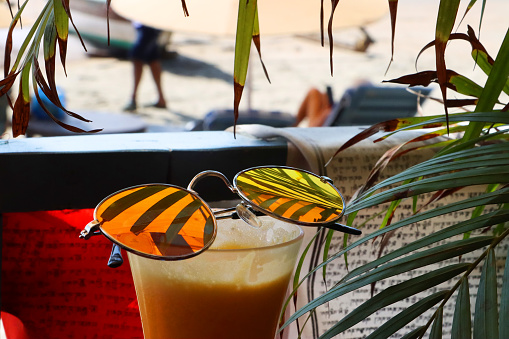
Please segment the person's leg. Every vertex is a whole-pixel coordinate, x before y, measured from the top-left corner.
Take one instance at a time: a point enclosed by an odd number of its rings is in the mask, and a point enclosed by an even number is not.
[[[161,64],[159,60],[154,60],[156,61],[153,61],[149,64],[152,75],[157,89],[158,97],[158,101],[153,105],[156,107],[162,108],[166,108],[166,102],[162,88],[161,81],[162,69]]]
[[[128,110],[135,110],[137,107],[137,93],[138,89],[141,79],[143,71],[143,62],[139,60],[133,60],[133,76],[134,74],[133,90],[131,96],[131,100],[130,102],[125,109]]]
[[[131,94],[131,100],[124,108],[125,111],[135,111],[137,107],[137,93],[138,89],[141,79],[143,71],[143,67],[144,63],[143,61],[145,46],[145,36],[144,27],[136,26],[137,37],[134,43],[130,52],[130,57],[132,61],[133,65],[133,88]]]

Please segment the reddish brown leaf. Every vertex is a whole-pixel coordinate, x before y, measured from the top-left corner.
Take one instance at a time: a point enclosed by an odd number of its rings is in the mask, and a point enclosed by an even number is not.
[[[434,193],[432,197],[417,211],[417,213],[419,212],[428,206],[432,203],[439,200],[451,195],[463,188],[461,187],[457,187],[455,188],[448,189],[442,190],[440,190]]]
[[[4,62],[4,78],[5,76],[6,78],[9,73],[10,69],[11,58],[12,46],[12,37],[13,31],[16,25],[18,20],[13,20],[13,21],[10,26],[9,29],[6,39],[5,45]]]
[[[106,3],[106,8],[107,26],[107,45],[110,46],[110,16],[111,0],[107,0]]]
[[[257,35],[253,35],[252,40],[253,38],[253,42],[257,50],[262,67],[266,77],[269,83],[271,83],[268,73],[268,72],[262,59],[261,51],[260,36],[259,34],[255,34]]]
[[[391,22],[391,57],[386,72],[388,71],[393,61],[394,55],[394,44],[395,40],[396,24],[397,12],[398,4],[398,0],[388,0]]]
[[[423,86],[427,87],[433,82],[438,82],[438,77],[437,72],[429,70],[427,71],[423,71],[416,73],[407,75],[397,78],[389,80],[384,80],[383,83],[392,83],[405,84],[411,86]],[[456,90],[456,86],[451,83],[451,78],[455,76],[460,76],[458,73],[452,70],[446,70],[446,81],[445,86],[453,90]]]
[[[56,87],[52,88],[47,84],[43,76],[38,63],[36,59],[34,58],[33,68],[34,66],[35,77],[37,84],[41,89],[48,99],[56,106],[61,109],[69,115],[75,118],[87,122],[91,121],[85,118],[80,115],[66,109],[62,104],[59,97]],[[38,100],[42,107],[44,108],[44,106],[40,100]],[[36,97],[38,98],[38,93],[36,93]]]
[[[2,96],[6,94],[12,87],[19,73],[19,72],[15,73],[12,73],[10,74],[5,78],[1,80],[0,81],[0,96]]]
[[[66,61],[67,43],[67,39],[62,39],[58,37],[58,42],[60,54],[60,58],[65,75],[67,76],[65,63]]]
[[[189,14],[185,0],[181,0],[183,10],[184,14],[186,17],[190,15]]]
[[[416,73],[403,76],[394,79],[381,81],[384,83],[394,83],[405,84],[411,86],[427,86],[433,82],[436,82],[437,78],[437,72],[429,70],[430,71],[423,71]]]
[[[79,31],[75,25],[72,17],[69,5],[69,0],[62,0],[63,6],[75,31],[85,51],[87,51],[87,49]]]
[[[234,80],[234,138],[236,135],[236,126],[239,114],[239,107],[244,87],[244,86],[239,83],[235,78]]]
[[[59,125],[64,128],[72,132],[79,133],[96,133],[102,131],[102,129],[98,129],[87,131],[68,124],[64,123],[56,118],[45,106],[40,97],[38,93],[38,91],[35,91],[36,100],[38,101],[41,107],[50,118]],[[90,122],[90,120],[87,120],[78,115],[74,113],[72,113],[79,117],[84,121]],[[67,109],[66,112],[68,112]]]
[[[333,40],[333,26],[332,28],[333,23],[333,19],[335,11],[339,2],[339,0],[331,0],[332,2],[332,6],[329,20],[328,25],[329,46],[330,58],[330,65],[331,75],[333,75],[333,47],[334,49]]]
[[[20,83],[19,93],[15,102],[13,110],[12,123],[12,128],[13,136],[15,137],[26,134],[26,129],[27,129],[30,116],[30,102],[25,101],[22,90],[21,81]]]
[[[320,29],[321,45],[323,48],[324,44],[324,6],[324,0],[321,0],[320,13]]]
[[[447,107],[463,107],[469,105],[476,105],[478,101],[478,99],[447,99],[446,104]]]
[[[45,60],[45,69],[49,87],[54,89],[56,93],[56,85],[55,78],[56,64],[55,66],[56,60],[54,53],[53,56]],[[34,63],[35,64],[37,69],[39,69],[38,61],[35,58]]]

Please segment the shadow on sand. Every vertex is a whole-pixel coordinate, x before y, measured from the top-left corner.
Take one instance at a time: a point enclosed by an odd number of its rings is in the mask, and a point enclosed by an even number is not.
[[[201,77],[211,79],[218,79],[229,83],[233,83],[233,78],[232,74],[226,73],[214,65],[200,60],[188,57],[175,53],[174,55],[167,57],[162,60],[162,65],[163,71],[178,75],[192,77]]]

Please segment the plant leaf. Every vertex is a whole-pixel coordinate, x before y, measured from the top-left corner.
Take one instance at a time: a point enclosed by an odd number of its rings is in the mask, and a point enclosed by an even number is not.
[[[60,57],[64,71],[66,72],[65,62],[66,58],[67,46],[68,33],[69,25],[69,19],[66,8],[69,9],[69,0],[53,0],[54,14],[54,22],[57,34],[58,41],[60,53]]]
[[[359,277],[348,282],[344,281],[334,287],[324,294],[316,298],[305,306],[294,313],[291,318],[296,318],[301,316],[310,310],[324,304],[329,301],[361,287],[411,270],[459,256],[483,247],[491,243],[493,237],[483,237],[470,242],[463,240],[428,249],[380,266],[366,274]],[[383,257],[375,261],[382,263],[388,261]],[[367,271],[362,266],[357,272],[362,271]],[[390,258],[394,258],[389,253]]]
[[[12,124],[12,129],[14,137],[25,134],[27,129],[30,115],[30,99],[29,86],[30,70],[30,66],[26,66],[22,71],[20,83],[18,96],[15,102],[13,111]]]
[[[254,22],[257,10],[257,0],[239,0],[239,5],[235,48],[234,69],[234,135],[239,112],[239,106],[246,79],[248,66],[249,62],[251,43],[254,27]]]
[[[446,289],[445,291],[440,291],[424,298],[420,300],[395,316],[393,317],[366,337],[366,339],[385,338],[389,338],[393,334],[405,326],[420,315],[430,309],[439,302],[443,300],[448,293]]]
[[[262,66],[264,73],[269,83],[271,82],[265,65],[262,59],[261,49],[260,36],[260,29],[259,24],[258,11],[256,10],[255,14],[254,23],[253,34],[252,36],[253,42],[257,50],[259,57],[260,62]]]
[[[436,270],[408,280],[396,285],[389,287],[367,301],[355,309],[324,333],[320,338],[325,339],[331,338],[360,322],[369,315],[384,307],[440,284],[466,271],[469,266],[468,264],[456,264],[441,268]]]
[[[454,314],[452,322],[451,335],[451,339],[470,339],[472,335],[471,330],[471,313],[468,277],[463,277],[461,283],[456,301]]]
[[[444,103],[444,107],[446,118],[448,120],[448,110],[445,104],[447,101],[446,87],[447,80],[447,76],[445,60],[445,50],[456,19],[456,16],[458,11],[460,0],[441,0],[439,7],[436,27],[435,40],[436,40],[435,47],[435,53],[437,76],[439,85],[441,90]],[[447,126],[449,125],[449,121],[447,120]]]
[[[422,338],[422,337],[425,333],[427,329],[426,326],[420,326],[422,327],[418,327],[400,338],[403,339],[415,339]]]
[[[435,319],[432,326],[431,331],[429,338],[432,339],[440,339],[442,338],[442,334],[443,314],[443,308],[439,307],[436,314]]]
[[[507,321],[509,318],[509,258],[508,260],[509,254],[509,248],[508,250],[508,254],[506,257],[503,280],[502,283],[502,287],[500,303],[499,324],[499,332],[500,338],[509,338],[509,322]]]
[[[479,284],[475,308],[474,323],[474,330],[473,335],[474,339],[482,339],[486,338],[495,339],[499,339],[499,334],[497,295],[496,259],[495,258],[494,250],[490,249],[484,263]],[[508,319],[503,319],[505,323]]]
[[[484,87],[483,94],[479,99],[479,101],[475,108],[475,112],[480,112],[484,111],[487,112],[493,110],[494,105],[498,102],[499,95],[503,90],[507,83],[509,76],[509,63],[506,61],[509,60],[509,29],[508,29],[499,51],[492,69]],[[478,122],[471,122],[463,137],[465,141],[478,137],[484,126]]]

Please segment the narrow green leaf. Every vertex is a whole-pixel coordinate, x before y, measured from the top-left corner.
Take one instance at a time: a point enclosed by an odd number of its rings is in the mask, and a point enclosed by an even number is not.
[[[294,317],[299,317],[311,309],[315,308],[356,289],[393,276],[407,272],[422,267],[436,263],[471,252],[488,245],[492,242],[492,237],[480,237],[475,239],[462,240],[431,248],[380,266],[366,274],[348,282],[343,282],[337,285],[322,295],[309,302],[307,305],[295,312]],[[380,262],[384,261],[381,258]]]
[[[451,339],[470,339],[472,335],[471,328],[472,328],[471,319],[471,312],[470,301],[469,286],[467,277],[462,278],[462,279],[458,294],[456,301],[455,309],[453,319],[451,331]]]
[[[365,319],[369,315],[384,307],[409,297],[453,278],[467,270],[469,266],[468,264],[457,264],[438,269],[401,283],[390,287],[384,290],[367,301],[355,309],[323,334],[320,338],[325,339],[331,338],[346,330]]]
[[[412,216],[399,221],[383,229],[380,229],[367,235],[351,244],[345,248],[330,257],[327,261],[315,266],[314,268],[309,271],[299,284],[299,286],[309,277],[325,265],[336,259],[352,249],[359,246],[364,243],[393,230],[418,222],[432,218],[441,215],[457,211],[474,207],[481,204],[489,204],[505,202],[509,202],[509,188],[504,188],[492,193],[482,195],[465,200],[459,201],[424,212]],[[283,326],[287,326],[298,318],[297,313],[293,314]],[[300,310],[304,310],[303,314],[308,311],[313,307],[306,310],[304,309],[310,305],[307,305]],[[507,211],[496,211],[499,212],[504,213]]]
[[[323,257],[323,261],[326,261],[328,258],[329,249],[333,238],[334,232],[333,230],[329,230],[327,233],[326,239],[324,244]],[[327,265],[324,265],[322,271],[322,276],[324,281],[326,280],[326,276],[327,270],[326,272]]]
[[[55,15],[51,14],[48,21],[49,21],[45,28],[43,44],[44,57],[45,61],[55,57],[57,34],[56,28],[54,24],[54,16]]]
[[[443,312],[443,308],[439,307],[436,314],[435,319],[432,326],[430,334],[429,339],[441,339],[442,337]]]
[[[402,339],[420,339],[425,333],[427,329],[427,327],[425,326],[420,326],[422,327],[418,327],[405,335],[400,338]]]
[[[67,40],[68,34],[69,23],[69,19],[62,2],[66,0],[53,0],[54,16],[54,21],[58,35],[58,39]]]
[[[504,274],[502,283],[502,287],[500,303],[499,326],[499,332],[500,338],[509,338],[509,320],[508,322],[509,316],[509,249],[507,254],[506,259],[504,270]]]
[[[257,10],[257,0],[239,0],[239,5],[235,48],[234,67],[234,118],[236,123],[238,116],[238,109],[246,79],[249,61],[251,44],[254,27],[254,21]]]
[[[508,29],[497,56],[491,72],[486,82],[483,92],[475,109],[475,112],[487,111],[491,111],[497,102],[501,92],[502,92],[509,78],[509,63],[506,61],[509,60],[509,29]],[[475,122],[469,124],[469,127],[463,136],[463,140],[469,140],[480,135],[483,127],[481,123]]]
[[[469,169],[457,172],[444,174],[433,177],[426,178],[421,180],[383,191],[363,200],[355,201],[344,210],[349,212],[392,201],[430,192],[451,188],[462,187],[472,185],[477,185],[499,183],[505,183],[509,182],[509,166],[497,166]]]
[[[472,168],[503,165],[507,164],[508,159],[504,152],[509,151],[509,143],[504,143],[496,144],[464,150],[440,156],[424,161],[401,172],[375,185],[361,194],[355,201],[362,199],[380,189],[393,185],[402,181],[406,183],[410,180],[425,176],[434,175],[439,173],[457,171]]]
[[[494,250],[490,249],[484,263],[480,280],[478,290],[475,308],[473,339],[485,339],[487,338],[494,339],[499,339],[499,333],[497,295],[496,259],[495,258]]]
[[[400,247],[384,256],[376,260],[366,264],[353,270],[344,277],[341,281],[347,281],[359,275],[398,257],[402,256],[419,249],[437,243],[446,239],[452,237],[474,230],[494,225],[502,222],[509,221],[509,211],[498,210],[475,218],[463,221],[449,227],[441,229],[426,236],[410,243],[406,246]]]
[[[463,75],[457,74],[458,75],[451,76],[449,80],[450,84],[452,84],[457,92],[468,96],[472,96],[478,98],[482,95],[483,87],[479,85],[473,81]]]
[[[436,304],[444,299],[448,292],[447,289],[433,294],[424,298],[393,317],[366,337],[366,339],[387,338],[405,326],[420,315],[429,310]],[[429,338],[441,338],[439,337],[431,337]]]

